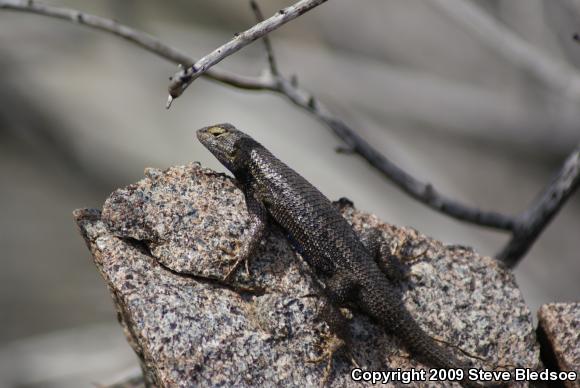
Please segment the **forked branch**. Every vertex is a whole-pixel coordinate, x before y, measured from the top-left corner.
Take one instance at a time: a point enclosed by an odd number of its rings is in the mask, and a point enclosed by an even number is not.
[[[328,0],[301,0],[293,5],[280,10],[274,15],[269,18],[258,23],[249,29],[238,34],[231,40],[200,59],[188,67],[183,69],[175,74],[171,79],[167,107],[171,105],[172,100],[180,96],[193,81],[213,66],[256,40],[264,36],[292,20],[300,16]]]
[[[568,199],[580,185],[580,143],[565,161],[559,172],[553,179],[544,189],[537,198],[517,219],[517,221],[512,231],[512,238],[497,256],[498,260],[503,261],[508,267],[512,268],[521,260],[549,223]]]
[[[268,35],[267,34],[262,37],[262,39],[267,56],[269,66],[269,70],[272,75],[277,76],[279,75],[279,73],[276,59],[275,58],[272,45]],[[250,0],[250,5],[253,12],[259,24],[264,21],[264,17],[258,4],[255,0]]]

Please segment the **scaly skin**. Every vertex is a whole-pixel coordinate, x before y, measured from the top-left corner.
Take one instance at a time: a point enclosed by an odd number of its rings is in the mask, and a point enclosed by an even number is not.
[[[252,229],[255,233],[248,243],[247,247],[255,247],[262,237],[267,213],[289,234],[289,239],[313,269],[324,284],[327,295],[335,306],[343,306],[349,303],[357,306],[387,329],[402,339],[411,352],[416,353],[433,366],[440,368],[468,368],[455,355],[442,347],[423,331],[404,306],[400,292],[380,269],[374,259],[336,207],[318,190],[305,179],[275,157],[264,147],[247,135],[228,124],[219,124],[198,130],[197,135],[202,144],[216,156],[221,163],[233,173],[243,189],[252,219]],[[245,255],[240,260],[246,260],[252,249],[248,248]],[[465,380],[463,384],[473,384]]]

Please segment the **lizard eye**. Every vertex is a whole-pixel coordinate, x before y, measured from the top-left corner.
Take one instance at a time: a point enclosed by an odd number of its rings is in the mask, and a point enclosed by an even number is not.
[[[221,127],[219,127],[215,126],[217,127],[212,127],[207,130],[209,134],[211,134],[215,136],[217,136],[225,134],[227,131],[227,130]]]

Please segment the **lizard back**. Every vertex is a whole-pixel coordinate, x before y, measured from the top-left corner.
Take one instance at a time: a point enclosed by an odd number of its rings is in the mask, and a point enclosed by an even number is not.
[[[328,198],[304,178],[274,156],[267,150],[256,142],[249,153],[248,169],[250,176],[246,178],[249,184],[262,200],[271,216],[290,236],[297,248],[304,256],[306,260],[318,270],[324,273],[333,273],[337,267],[347,270],[354,270],[361,256],[369,256],[364,247],[356,235],[352,228]]]

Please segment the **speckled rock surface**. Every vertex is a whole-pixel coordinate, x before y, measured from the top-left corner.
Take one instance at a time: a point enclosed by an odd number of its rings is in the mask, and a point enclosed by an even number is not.
[[[538,312],[538,325],[545,335],[550,349],[545,350],[550,351],[556,360],[558,369],[564,371],[576,371],[580,375],[580,302],[574,303],[555,303],[543,305]],[[565,382],[566,387],[580,387],[580,380],[575,383],[571,382]]]
[[[249,265],[249,274],[242,268],[228,285],[221,280],[235,261],[236,252],[246,237],[248,222],[243,196],[230,178],[192,164],[163,171],[148,169],[144,180],[111,194],[101,212],[94,210],[76,210],[75,217],[94,259],[112,294],[128,340],[142,360],[147,379],[159,386],[262,385],[319,386],[323,379],[326,363],[304,362],[317,358],[331,333],[317,315],[324,300],[317,297],[319,289],[308,267],[291,249],[280,231],[274,226]],[[514,366],[539,368],[539,353],[531,317],[511,274],[498,266],[492,259],[480,256],[468,248],[444,245],[409,228],[400,228],[383,223],[375,217],[345,206],[342,212],[357,230],[378,226],[393,246],[399,246],[410,268],[409,278],[401,284],[406,306],[428,333],[486,361],[472,360],[474,365],[490,370],[499,365],[498,369],[509,369]],[[397,338],[387,334],[363,315],[354,312],[351,321],[354,357],[364,369],[427,367],[411,358]],[[336,356],[330,380],[336,386],[359,386],[350,377],[350,364],[344,357]],[[450,386],[448,382],[438,383],[416,383],[415,386]]]

